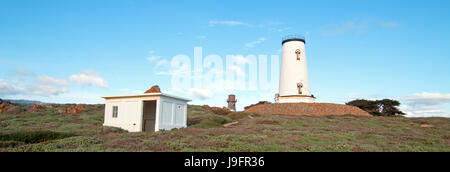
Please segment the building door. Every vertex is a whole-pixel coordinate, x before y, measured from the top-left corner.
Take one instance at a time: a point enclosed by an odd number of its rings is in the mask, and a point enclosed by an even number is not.
[[[143,105],[143,131],[146,132],[155,132],[156,114],[156,101],[144,101]]]

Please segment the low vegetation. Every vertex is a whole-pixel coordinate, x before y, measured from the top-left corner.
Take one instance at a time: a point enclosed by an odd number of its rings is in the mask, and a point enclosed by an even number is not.
[[[36,131],[34,132],[22,132],[7,134],[0,135],[0,141],[11,141],[22,142],[28,144],[38,143],[47,141],[52,140],[65,139],[63,138],[72,137],[76,135],[66,133],[62,133],[47,131]]]
[[[248,151],[252,152],[259,151],[373,151],[450,151],[450,119],[442,118],[371,117],[341,116],[314,117],[282,115],[260,115],[252,113],[234,112],[226,114],[199,106],[188,106],[188,128],[154,133],[129,133],[117,128],[102,127],[104,105],[86,105],[84,109],[77,114],[66,114],[64,110],[75,105],[59,105],[43,106],[38,109],[32,109],[28,106],[14,105],[8,107],[4,113],[0,113],[0,151],[27,152],[55,152],[127,151],[223,151]]]

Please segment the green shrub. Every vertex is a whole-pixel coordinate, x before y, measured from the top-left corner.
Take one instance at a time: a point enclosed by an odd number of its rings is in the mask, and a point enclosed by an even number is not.
[[[194,125],[193,126],[193,127],[198,128],[205,128],[203,129],[209,128],[218,127],[223,125],[224,124],[228,123],[232,121],[230,118],[216,115],[216,116],[209,117],[199,122]]]
[[[258,121],[257,124],[274,125],[280,125],[281,124],[280,121],[274,120],[260,120],[262,121]]]
[[[228,114],[232,112],[228,109],[220,108],[212,108],[211,110],[214,114],[219,115],[226,115]]]
[[[24,132],[0,135],[0,141],[16,141],[23,142],[28,144],[33,143],[38,143],[47,141],[52,140],[56,140],[74,136],[76,135],[66,133],[62,133],[47,131],[38,131],[36,132]]]
[[[120,128],[112,127],[103,127],[103,133],[128,133],[127,131]]]
[[[387,99],[379,100],[371,100],[357,99],[346,103],[346,105],[355,106],[375,116],[398,116],[405,115],[405,113],[399,110],[400,102],[396,100]]]
[[[221,126],[222,125],[213,121],[203,121],[205,122],[201,122],[197,124],[193,125],[193,127],[197,128],[201,128],[205,129],[210,128]]]
[[[7,108],[5,114],[18,114],[26,111],[25,107],[21,105],[14,105],[12,106]]]
[[[6,121],[0,121],[0,127],[5,128],[9,126],[9,123]]]
[[[213,120],[213,122],[220,124],[223,124],[228,123],[232,121],[230,118],[224,117],[215,117]]]
[[[0,148],[11,148],[15,147],[19,145],[22,145],[23,143],[24,142],[12,141],[0,141]]]
[[[55,140],[33,144],[29,144],[9,149],[6,151],[17,152],[95,152],[104,151],[102,144],[103,140],[98,138],[85,136],[76,136],[68,138],[65,139]]]
[[[260,115],[252,113],[238,112],[233,112],[225,116],[232,119],[233,120],[239,120],[252,117],[256,117]]]

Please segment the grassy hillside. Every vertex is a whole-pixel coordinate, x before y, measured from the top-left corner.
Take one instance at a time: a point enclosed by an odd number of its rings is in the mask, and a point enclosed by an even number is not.
[[[8,108],[8,112],[0,113],[0,151],[446,151],[450,151],[450,119],[444,118],[418,118],[412,119],[400,117],[389,118],[385,117],[366,117],[344,116],[315,117],[276,115],[261,115],[249,113],[233,113],[226,115],[218,115],[199,106],[188,106],[188,122],[190,126],[184,129],[154,133],[128,133],[116,128],[102,127],[103,119],[103,105],[89,105],[80,114],[65,114],[60,112],[71,105],[55,105],[37,110],[22,105],[15,105]],[[236,124],[226,127],[222,125],[231,122]]]

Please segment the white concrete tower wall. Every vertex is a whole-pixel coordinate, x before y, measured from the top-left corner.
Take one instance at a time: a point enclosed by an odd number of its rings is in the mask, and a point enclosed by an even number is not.
[[[310,84],[308,74],[307,61],[306,57],[305,44],[305,39],[300,36],[291,36],[284,39],[283,38],[282,59],[280,76],[279,93],[276,99],[278,103],[287,103],[310,102],[314,102],[315,98],[311,94]]]

